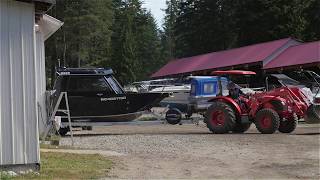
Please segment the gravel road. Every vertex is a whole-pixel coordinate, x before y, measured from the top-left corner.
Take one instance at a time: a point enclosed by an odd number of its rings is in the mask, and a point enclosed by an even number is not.
[[[97,127],[92,131],[81,131],[75,132],[75,146],[79,148],[110,151],[114,151],[124,155],[120,156],[109,157],[115,162],[115,166],[108,175],[111,178],[149,179],[174,178],[237,178],[235,179],[278,178],[320,179],[320,125],[311,125],[301,124],[293,134],[283,134],[279,133],[270,135],[262,135],[252,126],[248,132],[244,134],[234,134],[216,135],[209,133],[208,129],[202,125],[198,126],[192,125],[173,126],[169,125],[137,126],[125,126]],[[66,137],[62,139],[62,145],[71,145],[70,137]]]

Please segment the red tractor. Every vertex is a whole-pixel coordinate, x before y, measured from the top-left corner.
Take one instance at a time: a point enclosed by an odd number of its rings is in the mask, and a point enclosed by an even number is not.
[[[267,134],[272,134],[278,130],[283,133],[290,133],[295,130],[299,118],[305,117],[306,112],[308,112],[313,102],[305,94],[299,86],[288,86],[284,85],[268,91],[262,92],[258,92],[247,94],[242,93],[239,86],[230,81],[227,86],[229,92],[229,96],[222,96],[222,92],[224,88],[220,81],[218,85],[220,91],[220,95],[211,99],[212,104],[208,109],[205,116],[205,122],[210,130],[214,133],[221,134],[231,132],[238,133],[242,133],[248,130],[253,122],[260,133]],[[220,77],[224,75],[255,75],[256,72],[231,70],[229,71],[215,71],[212,73]]]

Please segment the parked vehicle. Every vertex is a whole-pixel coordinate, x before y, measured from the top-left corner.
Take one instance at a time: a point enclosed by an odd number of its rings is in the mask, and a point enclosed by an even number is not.
[[[58,70],[58,75],[54,88],[55,92],[53,96],[55,102],[56,102],[61,92],[67,92],[72,122],[121,122],[132,121],[141,115],[144,111],[148,110],[160,102],[163,98],[168,97],[169,93],[128,93],[124,91],[122,87],[115,78],[111,69],[104,69],[100,68],[92,69],[66,68],[62,68]],[[65,109],[65,102],[61,102],[59,109]],[[63,123],[67,121],[65,114],[61,114]],[[68,127],[64,127],[64,133]]]
[[[290,73],[286,74],[290,77],[294,79],[305,86],[311,90],[314,95],[317,94],[320,89],[319,85],[320,81],[320,77],[316,72],[305,70],[301,70],[303,71],[294,71]]]
[[[212,104],[209,108],[206,113],[204,122],[206,123],[208,128],[214,133],[227,133],[231,131],[237,133],[242,133],[248,130],[251,124],[254,123],[260,132],[266,134],[270,134],[278,130],[283,133],[289,133],[295,130],[299,118],[304,117],[306,113],[311,106],[313,102],[310,101],[299,87],[295,86],[289,87],[284,84],[280,87],[264,92],[249,94],[242,93],[239,87],[234,82],[229,82],[228,84],[229,96],[221,96],[222,93],[220,88],[220,95],[211,99]],[[255,75],[255,72],[245,71],[238,71],[232,70],[230,71],[216,71],[212,73],[219,76],[228,75]],[[220,79],[218,83],[221,88],[222,87],[222,83]]]
[[[306,122],[309,123],[318,123],[320,122],[320,118],[319,116],[320,112],[320,108],[319,103],[320,103],[319,88],[319,75],[314,72],[310,71],[296,71],[296,75],[295,78],[303,81],[298,81],[287,76],[283,74],[273,74],[269,75],[266,79],[266,86],[267,90],[270,90],[281,87],[298,87],[300,91],[302,91],[303,95],[303,99],[304,98],[306,102],[310,102],[310,104],[306,112],[303,117]]]

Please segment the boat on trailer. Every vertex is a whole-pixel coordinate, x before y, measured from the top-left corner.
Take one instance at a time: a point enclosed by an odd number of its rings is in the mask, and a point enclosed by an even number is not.
[[[137,118],[157,104],[163,99],[169,96],[169,94],[161,92],[157,93],[154,92],[136,93],[125,92],[123,88],[113,75],[112,69],[96,68],[59,68],[57,72],[58,76],[54,86],[54,92],[52,97],[54,105],[56,103],[61,93],[66,91],[68,98],[68,103],[70,111],[70,117],[72,122],[126,122],[131,121]],[[61,122],[67,122],[67,116],[63,113],[58,113],[57,116],[61,116]],[[59,109],[66,109],[66,104],[63,99],[59,105]]]

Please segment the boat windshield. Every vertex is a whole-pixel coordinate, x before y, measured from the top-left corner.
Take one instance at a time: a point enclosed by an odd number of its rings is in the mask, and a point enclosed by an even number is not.
[[[116,94],[124,94],[124,91],[121,86],[116,79],[112,76],[107,76],[106,79],[108,83]]]

